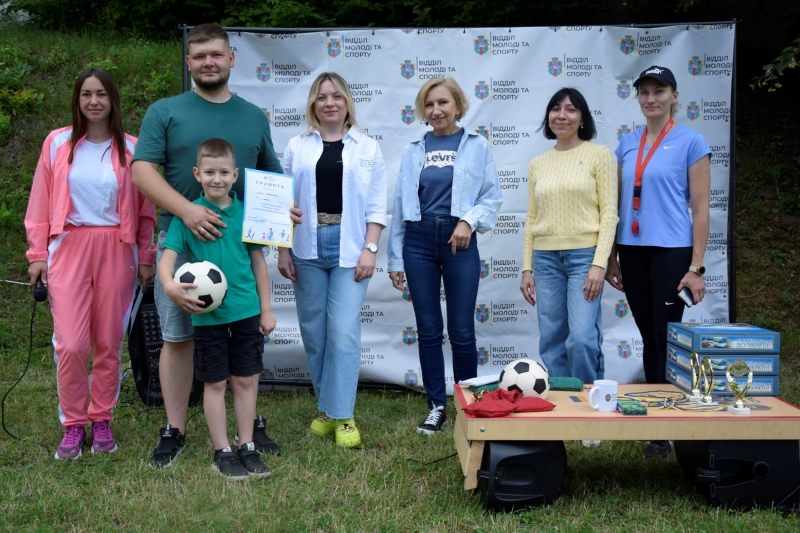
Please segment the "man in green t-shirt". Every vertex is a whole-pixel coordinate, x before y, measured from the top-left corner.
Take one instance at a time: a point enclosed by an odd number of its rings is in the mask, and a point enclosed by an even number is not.
[[[201,187],[192,173],[198,146],[209,137],[221,137],[234,145],[237,167],[282,172],[272,145],[268,119],[259,108],[231,93],[227,84],[235,60],[225,29],[215,24],[203,24],[193,28],[187,35],[188,54],[185,59],[196,90],[160,100],[150,106],[143,121],[133,161],[133,183],[149,199],[161,208],[158,261],[163,253],[163,242],[173,216],[178,216],[192,233],[201,240],[214,240],[223,236],[218,228],[227,227],[218,214],[200,204],[191,203],[200,196]],[[193,331],[190,315],[182,311],[165,295],[160,282],[156,276],[155,296],[164,342],[160,356],[159,373],[167,417],[167,426],[161,430],[161,441],[150,458],[150,465],[161,467],[169,466],[184,449],[186,415],[193,379]],[[259,451],[280,454],[279,446],[266,435],[264,418],[258,415],[254,423],[254,440]],[[300,224],[302,212],[293,207],[291,214],[293,221]],[[243,198],[243,181],[232,189]],[[188,260],[188,254],[182,254],[176,263],[176,268]],[[164,168],[164,178],[157,172],[162,164]]]

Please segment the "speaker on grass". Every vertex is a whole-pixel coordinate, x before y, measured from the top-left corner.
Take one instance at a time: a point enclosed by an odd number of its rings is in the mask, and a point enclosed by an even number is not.
[[[675,441],[676,456],[680,465],[693,480],[711,505],[747,509],[755,507],[777,508],[786,511],[800,509],[800,447],[797,440],[777,440],[773,441]]]
[[[478,472],[478,489],[483,507],[489,510],[503,510],[520,509],[525,507],[551,504],[559,497],[565,484],[567,464],[565,447],[563,441],[486,441],[481,466]]]
[[[159,375],[160,354],[163,343],[159,318],[154,299],[154,284],[150,283],[145,292],[135,318],[129,330],[128,345],[131,367],[138,394],[145,406],[159,406],[164,404]],[[196,404],[202,396],[203,384],[195,380],[193,383],[189,401],[190,405]]]

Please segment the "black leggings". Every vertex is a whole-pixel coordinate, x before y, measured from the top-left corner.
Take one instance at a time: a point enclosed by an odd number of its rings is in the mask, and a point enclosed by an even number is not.
[[[685,304],[677,295],[677,288],[691,263],[692,247],[668,248],[649,246],[618,245],[619,258],[622,280],[627,300],[643,341],[643,366],[647,383],[666,383],[667,341],[667,322],[678,322],[682,320]]]

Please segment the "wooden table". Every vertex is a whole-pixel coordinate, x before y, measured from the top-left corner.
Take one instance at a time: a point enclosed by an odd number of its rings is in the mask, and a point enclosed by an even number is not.
[[[736,415],[726,412],[690,412],[673,409],[649,408],[647,416],[625,416],[618,412],[606,413],[594,411],[587,402],[588,387],[582,392],[550,391],[547,400],[557,405],[553,411],[513,414],[500,418],[480,418],[469,415],[463,410],[463,406],[472,403],[472,394],[467,387],[455,385],[455,403],[457,414],[454,433],[455,444],[465,478],[464,489],[470,490],[478,487],[477,474],[481,464],[486,441],[641,440],[800,440],[800,408],[775,397],[755,397],[745,399],[768,409],[751,411],[751,415]],[[649,392],[656,397],[661,390],[673,396],[681,391],[672,385],[632,384],[619,386],[619,398],[628,393],[639,394]]]

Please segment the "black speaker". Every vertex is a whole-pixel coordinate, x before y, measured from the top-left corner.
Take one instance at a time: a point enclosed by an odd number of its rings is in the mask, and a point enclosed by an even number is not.
[[[129,328],[128,345],[131,367],[138,394],[145,405],[150,406],[158,406],[163,405],[163,398],[159,376],[159,370],[160,354],[163,343],[159,318],[154,299],[154,284],[150,283],[145,292],[135,318]],[[189,403],[196,404],[202,396],[203,384],[195,380],[192,387]]]
[[[504,510],[519,509],[531,506],[552,504],[560,495],[565,483],[567,467],[566,451],[563,441],[487,441],[484,447],[481,468],[478,472],[478,491],[484,508],[488,510]]]
[[[797,440],[776,440],[772,441],[676,441],[674,445],[677,459],[682,468],[692,479],[711,505],[747,509],[757,507],[775,508],[786,511],[800,507],[800,447]]]

